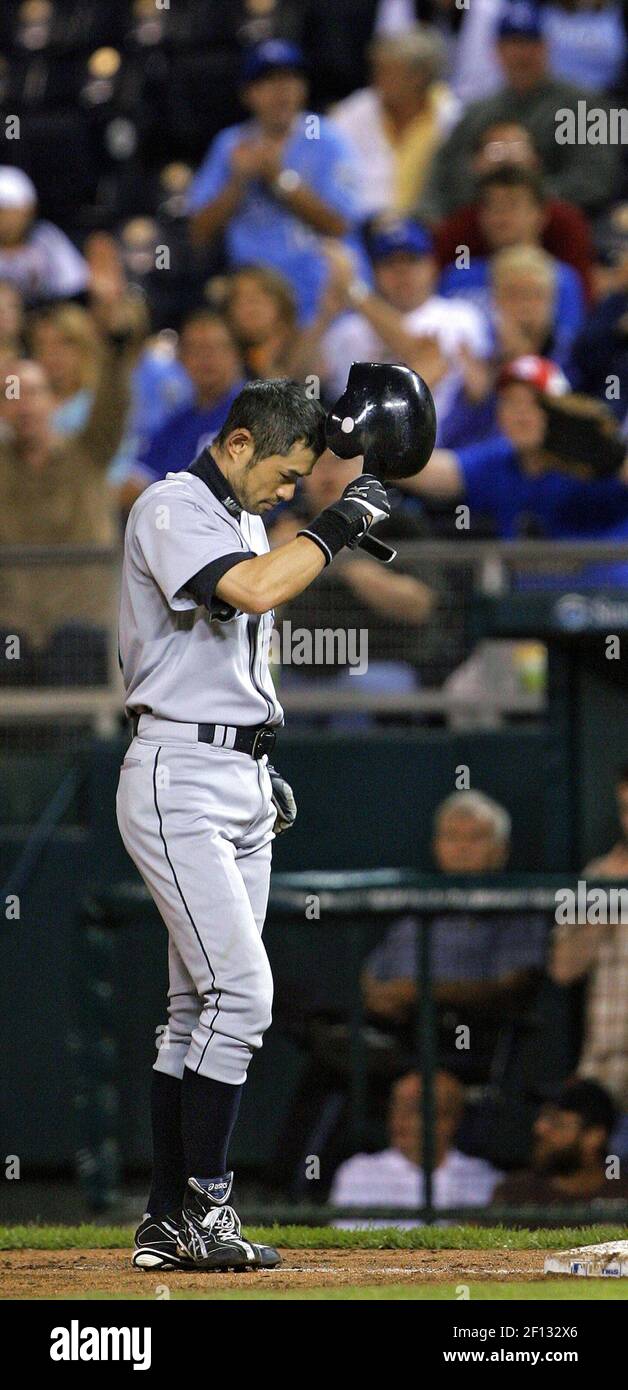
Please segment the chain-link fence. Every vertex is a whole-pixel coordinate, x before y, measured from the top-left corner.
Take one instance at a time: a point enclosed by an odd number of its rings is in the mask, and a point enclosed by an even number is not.
[[[481,706],[483,719],[498,721],[502,715],[537,714],[543,707],[546,688],[546,651],[535,630],[535,613],[552,604],[554,626],[569,636],[590,630],[611,632],[628,626],[625,580],[628,573],[628,545],[607,542],[481,541],[463,540],[401,542],[393,568],[376,567],[359,556],[345,555],[303,594],[277,612],[269,656],[282,701],[290,717],[369,716],[382,719],[457,718]],[[0,555],[0,746],[7,755],[72,747],[83,728],[110,731],[122,717],[123,691],[117,654],[117,603],[120,551],[104,547],[5,547]],[[495,604],[510,597],[519,602],[520,630],[509,640],[479,644],[478,610],[488,601]]]

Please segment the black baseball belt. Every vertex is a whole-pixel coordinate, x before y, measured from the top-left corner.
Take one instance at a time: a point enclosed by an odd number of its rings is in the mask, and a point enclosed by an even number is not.
[[[255,726],[230,726],[213,723],[192,724],[183,726],[172,723],[169,728],[173,736],[176,729],[184,729],[187,737],[186,741],[200,742],[246,754],[258,760],[265,755],[270,755],[274,749],[277,737],[277,726],[266,724]],[[148,726],[145,733],[151,732],[151,725],[159,726],[164,737],[168,737],[168,722],[155,719],[149,714],[132,713],[129,717],[132,737],[136,737],[140,733],[139,726],[141,719],[146,718]]]

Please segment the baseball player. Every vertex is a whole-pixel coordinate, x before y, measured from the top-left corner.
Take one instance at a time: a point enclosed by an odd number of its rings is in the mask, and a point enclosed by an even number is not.
[[[355,546],[391,510],[383,484],[364,473],[293,540],[270,553],[261,515],[292,496],[298,479],[308,474],[325,448],[325,415],[321,406],[292,381],[254,381],[239,393],[217,438],[190,467],[150,486],[135,503],[126,528],[119,633],[126,710],[134,735],[120,772],[116,812],[122,839],[156,903],[169,933],[169,1023],[152,1072],[153,1178],[145,1216],[136,1234],[133,1264],[139,1268],[272,1268],[281,1262],[276,1250],[245,1240],[230,1200],[233,1179],[227,1155],[249,1063],[271,1021],[272,977],[262,938],[269,888],[272,841],[297,815],[292,792],[269,763],[283,718],[269,672],[268,651],[274,609],[305,589],[344,546]]]

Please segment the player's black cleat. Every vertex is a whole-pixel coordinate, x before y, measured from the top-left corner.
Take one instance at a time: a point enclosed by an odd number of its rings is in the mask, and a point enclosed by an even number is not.
[[[164,1217],[159,1218],[146,1215],[135,1233],[135,1246],[132,1263],[135,1268],[145,1270],[194,1269],[195,1266],[191,1260],[179,1253],[177,1246],[180,1216]]]
[[[196,1268],[216,1271],[275,1268],[281,1264],[281,1257],[273,1247],[252,1243],[242,1236],[240,1221],[233,1207],[227,1205],[233,1182],[233,1172],[215,1181],[208,1190],[193,1177],[189,1179],[185,1195],[178,1241],[178,1254],[191,1260]]]

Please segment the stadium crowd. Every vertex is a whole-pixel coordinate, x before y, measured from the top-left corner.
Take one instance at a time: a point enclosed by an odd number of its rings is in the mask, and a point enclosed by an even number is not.
[[[145,0],[4,0],[0,17],[0,408],[0,546],[111,546],[139,492],[211,446],[242,383],[254,377],[294,377],[330,405],[342,390],[352,360],[406,361],[429,382],[438,410],[437,448],[428,469],[397,492],[387,535],[399,541],[446,535],[628,540],[628,166],[628,111],[619,141],[613,135],[628,64],[626,12],[616,0],[492,0],[466,7],[440,0]],[[544,922],[482,924],[460,919],[437,923],[436,971],[440,1042],[437,1094],[437,1202],[442,1206],[497,1200],[576,1201],[600,1192],[601,1155],[628,1104],[626,930],[577,929],[547,941]],[[452,595],[447,576],[422,564],[418,557],[384,572],[367,557],[350,555],[330,572],[286,614],[297,624],[369,626],[372,688],[397,692],[442,682],[470,652],[452,639]],[[588,980],[585,1034],[577,1080],[546,1101],[536,1124],[532,1169],[517,1184],[473,1147],[458,1151],[466,1085],[496,1086],[502,1037],[526,1016],[543,977],[559,988]],[[363,980],[365,1010],[396,1056],[394,1070],[373,1087],[380,1113],[391,1095],[389,1148],[381,1154],[343,1158],[331,1194],[336,1201],[413,1200],[421,1150],[416,1104],[422,1081],[408,1052],[407,1027],[418,989],[413,923],[399,921],[369,960]],[[3,682],[42,685],[105,681],[109,574],[101,565],[74,572],[51,562],[35,589],[28,570],[2,567],[0,630],[20,637],[22,660],[4,663]],[[506,863],[508,814],[484,796],[438,808],[433,855],[442,872],[491,871]],[[295,500],[269,517],[272,545],[288,537],[361,467],[322,460]],[[604,441],[603,466],[588,468],[560,442],[561,403]],[[450,1044],[459,1009],[476,1017],[481,1043],[468,1076]],[[617,877],[628,872],[625,772],[618,783],[623,840],[593,872]],[[595,113],[600,136],[580,137],[583,112]],[[455,529],[459,501],[469,508],[468,530]],[[317,1104],[325,1099],[325,1077],[315,1059]],[[306,1145],[313,1115],[301,1115],[299,1136]]]
[[[467,503],[469,535],[622,539],[628,535],[624,452],[628,231],[625,165],[610,122],[627,60],[621,11],[612,3],[536,5],[529,0],[504,0],[478,12],[402,0],[307,5],[284,0],[182,0],[165,8],[144,0],[110,5],[29,0],[4,6],[0,30],[0,353],[7,384],[0,407],[4,544],[106,544],[144,486],[189,463],[215,437],[243,380],[260,375],[291,375],[331,403],[342,390],[351,360],[404,360],[432,387],[439,418],[434,466],[418,481],[422,499],[398,494],[397,534],[454,535],[455,503]],[[46,605],[29,612],[28,587],[16,569],[3,587],[1,626],[21,638],[24,660],[4,666],[4,681],[101,680],[106,669],[104,626],[108,579],[104,565],[89,571],[91,614],[78,599],[68,611],[65,579],[50,565]],[[435,572],[431,611],[421,587],[378,595],[375,608],[389,641],[375,656],[372,679],[397,692],[441,683],[468,655],[442,602],[450,576]],[[575,395],[591,426],[605,431],[610,468],[585,471],[549,447],[548,407]],[[372,563],[358,559],[337,576],[340,621],[355,628],[364,603],[383,583]],[[606,138],[559,140],[556,120],[592,101],[607,123]],[[26,364],[29,389],[20,403],[10,385]],[[116,354],[116,400],[106,405],[111,354]],[[116,422],[101,439],[98,409]],[[44,467],[45,460],[58,446],[64,467]],[[82,642],[89,660],[72,660]]]

